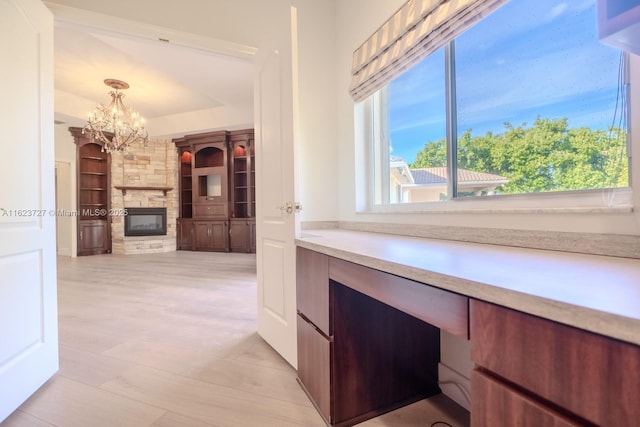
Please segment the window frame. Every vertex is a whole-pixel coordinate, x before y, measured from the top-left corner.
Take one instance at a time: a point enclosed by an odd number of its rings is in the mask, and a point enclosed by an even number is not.
[[[632,73],[629,53],[624,51],[625,65],[623,76],[627,107],[625,112],[627,128],[627,160],[629,164],[629,187],[617,188],[561,191],[534,193],[512,194],[501,194],[473,197],[457,197],[457,124],[455,82],[455,39],[445,44],[445,60],[446,126],[447,164],[448,173],[447,182],[447,200],[439,201],[407,203],[389,203],[388,193],[390,193],[389,160],[388,104],[380,104],[388,98],[384,95],[388,85],[355,106],[361,113],[354,116],[363,118],[354,125],[370,130],[361,134],[370,136],[369,140],[362,141],[368,162],[372,167],[367,167],[365,203],[355,212],[362,213],[449,213],[453,212],[520,213],[624,213],[633,211],[633,203],[632,172],[633,168],[632,149],[633,142],[631,101]],[[376,181],[386,181],[385,190],[377,189]],[[379,203],[381,194],[387,192],[387,203]],[[386,153],[376,156],[376,150],[387,147]],[[386,159],[387,168],[381,167],[379,163]],[[387,123],[386,129],[381,125]]]

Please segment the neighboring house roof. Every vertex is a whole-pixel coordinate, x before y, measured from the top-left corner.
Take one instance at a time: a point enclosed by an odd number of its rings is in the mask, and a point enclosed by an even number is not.
[[[484,183],[498,185],[505,184],[509,181],[506,177],[498,175],[462,169],[458,169],[457,173],[458,177],[458,182],[461,184],[466,184],[475,183],[480,184]],[[436,167],[432,168],[410,169],[415,183],[424,185],[433,184],[446,184],[447,180],[447,167]]]
[[[414,178],[412,172],[404,159],[400,157],[391,155],[390,158],[390,172],[392,176],[396,181],[402,185],[409,184],[415,184]]]

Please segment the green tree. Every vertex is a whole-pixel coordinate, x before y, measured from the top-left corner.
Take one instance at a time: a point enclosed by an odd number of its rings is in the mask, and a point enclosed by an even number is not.
[[[430,142],[426,143],[423,149],[418,153],[414,162],[410,164],[410,167],[415,169],[419,168],[442,167],[447,165],[446,143],[444,138],[443,138],[435,142]]]
[[[551,119],[538,117],[529,128],[525,122],[518,127],[506,122],[504,132],[500,134],[487,133],[483,136],[472,136],[472,129],[467,130],[458,137],[458,168],[501,175],[510,180],[498,192],[509,194],[569,190],[591,189],[628,186],[628,161],[626,155],[626,131],[619,129],[593,130],[586,127],[569,128],[567,119]],[[446,141],[442,140],[426,143],[410,167],[423,168],[446,166]]]

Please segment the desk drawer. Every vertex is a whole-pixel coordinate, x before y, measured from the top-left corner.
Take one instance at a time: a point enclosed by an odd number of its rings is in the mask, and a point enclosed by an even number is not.
[[[208,204],[194,204],[193,209],[194,209],[193,218],[217,218],[226,219],[227,215],[227,203],[210,203]]]
[[[329,267],[329,278],[408,314],[455,335],[465,338],[469,338],[468,321],[468,297],[457,294],[377,270],[335,258],[330,258]]]
[[[471,411],[472,417],[471,427],[502,426],[535,426],[558,427],[581,427],[583,423],[568,418],[523,394],[474,369],[472,373],[472,407]]]
[[[300,247],[298,247],[296,254],[296,308],[300,312],[326,335],[329,336],[333,333],[330,325],[329,288],[328,267],[330,258],[326,255]]]
[[[316,330],[314,326],[298,314],[297,319],[298,372],[298,379],[305,391],[324,418],[329,421],[331,420],[331,346],[331,342]]]
[[[637,425],[640,414],[640,348],[636,346],[510,309],[472,299],[471,308],[472,360],[483,368],[496,374],[578,416],[598,425],[613,426],[624,426]]]

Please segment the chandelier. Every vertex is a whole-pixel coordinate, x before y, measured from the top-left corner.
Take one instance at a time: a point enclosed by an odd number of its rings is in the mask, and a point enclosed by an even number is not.
[[[123,101],[124,95],[120,90],[129,88],[129,84],[123,81],[115,79],[105,79],[104,83],[115,90],[108,92],[112,98],[110,105],[99,104],[93,111],[89,113],[89,118],[87,123],[83,129],[83,134],[85,132],[102,144],[102,151],[111,152],[126,152],[131,145],[140,142],[146,142],[148,139],[148,134],[144,126],[144,119],[130,108],[124,105]]]

